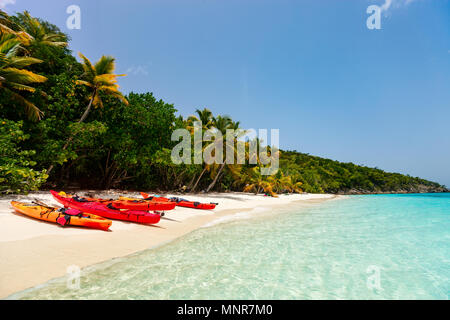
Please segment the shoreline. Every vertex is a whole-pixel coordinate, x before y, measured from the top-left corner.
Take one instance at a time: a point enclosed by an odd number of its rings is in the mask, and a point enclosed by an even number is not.
[[[0,199],[0,300],[18,292],[37,286],[55,278],[64,276],[68,267],[74,265],[83,268],[116,258],[123,257],[145,250],[162,246],[200,228],[236,220],[236,215],[244,214],[253,217],[291,208],[302,208],[345,196],[326,194],[303,194],[281,195],[277,198],[244,193],[214,193],[202,195],[184,195],[189,199],[207,202],[218,202],[219,204],[214,211],[207,211],[178,207],[174,210],[166,212],[166,216],[156,225],[142,225],[114,220],[109,232],[72,227],[62,228],[54,224],[40,221],[14,213],[9,203],[13,199],[20,201],[31,201],[36,198],[51,205],[57,204],[46,192],[37,192],[26,196],[13,196]],[[111,196],[111,192],[104,192],[100,194]],[[127,193],[132,197],[135,193]]]

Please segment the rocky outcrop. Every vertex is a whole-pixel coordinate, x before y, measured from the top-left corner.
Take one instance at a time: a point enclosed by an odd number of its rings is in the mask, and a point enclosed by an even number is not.
[[[406,189],[391,190],[387,191],[379,190],[365,190],[357,189],[343,190],[338,192],[337,194],[348,195],[353,195],[376,194],[397,194],[420,193],[443,193],[450,192],[450,190],[442,186],[436,187],[437,186],[416,185],[418,186],[413,186]]]

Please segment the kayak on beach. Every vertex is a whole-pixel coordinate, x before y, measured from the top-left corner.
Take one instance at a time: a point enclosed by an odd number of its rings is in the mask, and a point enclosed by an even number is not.
[[[159,222],[163,213],[152,213],[145,211],[121,209],[116,208],[111,205],[94,201],[90,201],[84,198],[75,196],[68,196],[63,192],[59,193],[52,190],[51,193],[54,198],[65,207],[76,209],[110,219],[120,220],[148,224],[155,224]]]
[[[59,209],[54,207],[46,206],[38,204],[30,204],[13,201],[10,203],[14,209],[18,212],[29,217],[48,222],[56,223],[64,227],[69,226],[85,227],[107,231],[111,225],[112,221],[96,215],[83,212],[76,209],[67,209],[63,208]]]
[[[141,192],[141,196],[146,200],[150,200],[163,201],[173,203],[177,206],[190,208],[207,210],[211,210],[215,208],[217,204],[218,203],[203,203],[191,201],[184,199],[176,197],[168,198],[166,198],[158,196],[151,196],[147,193]]]
[[[103,203],[109,205],[117,209],[123,209],[143,211],[164,211],[173,210],[176,205],[172,203],[168,202],[160,201],[153,201],[142,199],[133,199],[131,200],[127,199],[111,200],[95,198],[84,198],[90,201],[94,202]]]
[[[175,204],[162,201],[151,201],[143,199],[128,199],[124,198],[119,200],[94,198],[84,197],[77,197],[80,199],[86,200],[90,202],[94,202],[101,203],[106,205],[112,209],[122,209],[144,211],[164,211],[173,210],[176,206]],[[64,193],[60,193],[60,195],[73,198],[73,196]]]

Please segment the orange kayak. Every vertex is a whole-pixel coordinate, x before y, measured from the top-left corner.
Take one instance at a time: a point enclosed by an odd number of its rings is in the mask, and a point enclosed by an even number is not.
[[[112,223],[112,221],[99,216],[82,212],[78,210],[68,209],[61,209],[33,204],[29,204],[13,201],[10,203],[16,211],[29,217],[44,221],[56,223],[64,227],[67,226],[73,226],[84,227],[103,230],[108,230]]]
[[[146,200],[157,201],[163,202],[162,201],[173,203],[177,206],[190,208],[207,210],[211,210],[215,208],[217,204],[215,203],[203,203],[191,201],[184,199],[176,197],[171,198],[167,198],[156,196],[152,196],[148,194],[141,192],[141,196]]]

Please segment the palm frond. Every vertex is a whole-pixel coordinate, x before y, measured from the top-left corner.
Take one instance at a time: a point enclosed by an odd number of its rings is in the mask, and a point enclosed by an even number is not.
[[[47,41],[45,40],[41,42],[42,44],[50,46],[59,47],[65,47],[69,44],[67,42],[63,42]]]
[[[123,102],[123,103],[127,105],[129,104],[128,100],[124,97],[122,93],[115,89],[112,89],[108,87],[100,87],[99,89],[100,91],[108,94],[118,99]]]
[[[27,84],[34,83],[41,83],[46,81],[47,79],[46,77],[42,76],[27,70],[15,68],[5,68],[1,70],[0,69],[0,74],[9,81],[14,82]]]
[[[0,33],[0,52],[4,54],[8,58],[12,57],[16,55],[20,47],[20,42],[14,34]]]
[[[84,61],[83,66],[85,72],[83,80],[77,80],[76,84],[88,86],[94,89],[94,95],[93,106],[103,108],[103,103],[100,96],[100,93],[114,97],[118,99],[127,105],[129,103],[119,90],[119,87],[117,83],[117,77],[126,75],[117,75],[113,73],[115,68],[114,58],[110,56],[102,56],[100,60],[93,66],[91,62],[83,55],[79,53],[80,58]]]
[[[112,74],[100,74],[102,75],[97,75],[93,80],[93,81],[96,85],[115,86],[116,86],[117,80],[116,75]]]
[[[91,63],[89,59],[86,57],[85,57],[80,51],[79,56],[83,61],[83,63],[82,65],[85,72],[85,74],[88,78],[88,80],[93,80],[97,75],[96,71],[94,67]]]
[[[105,55],[107,56],[102,56],[98,62],[94,65],[97,75],[110,74],[115,70],[115,58],[111,56]]]
[[[23,68],[33,64],[41,63],[43,62],[42,60],[30,57],[15,57],[11,59],[10,60],[9,67],[19,68]]]
[[[94,97],[93,104],[96,108],[103,108],[103,102],[98,92]]]
[[[13,91],[6,88],[4,88],[10,95],[13,100],[14,100],[24,107],[25,112],[26,112],[29,119],[32,120],[36,121],[41,119],[43,115],[43,112],[37,107],[32,103],[19,94]]]
[[[17,16],[21,22],[21,29],[22,34],[20,36],[21,40],[28,45],[32,43],[37,44],[56,47],[63,47],[67,46],[67,39],[65,35],[61,33],[55,33],[48,29],[46,25],[42,24],[40,20],[31,16],[27,10],[22,13],[18,13]]]
[[[93,87],[95,86],[91,83],[87,81],[81,80],[77,80],[74,82],[78,85],[84,85],[89,87]]]
[[[30,86],[29,86],[19,83],[12,82],[8,82],[7,86],[14,89],[23,91],[34,92],[36,91],[36,89]]]

